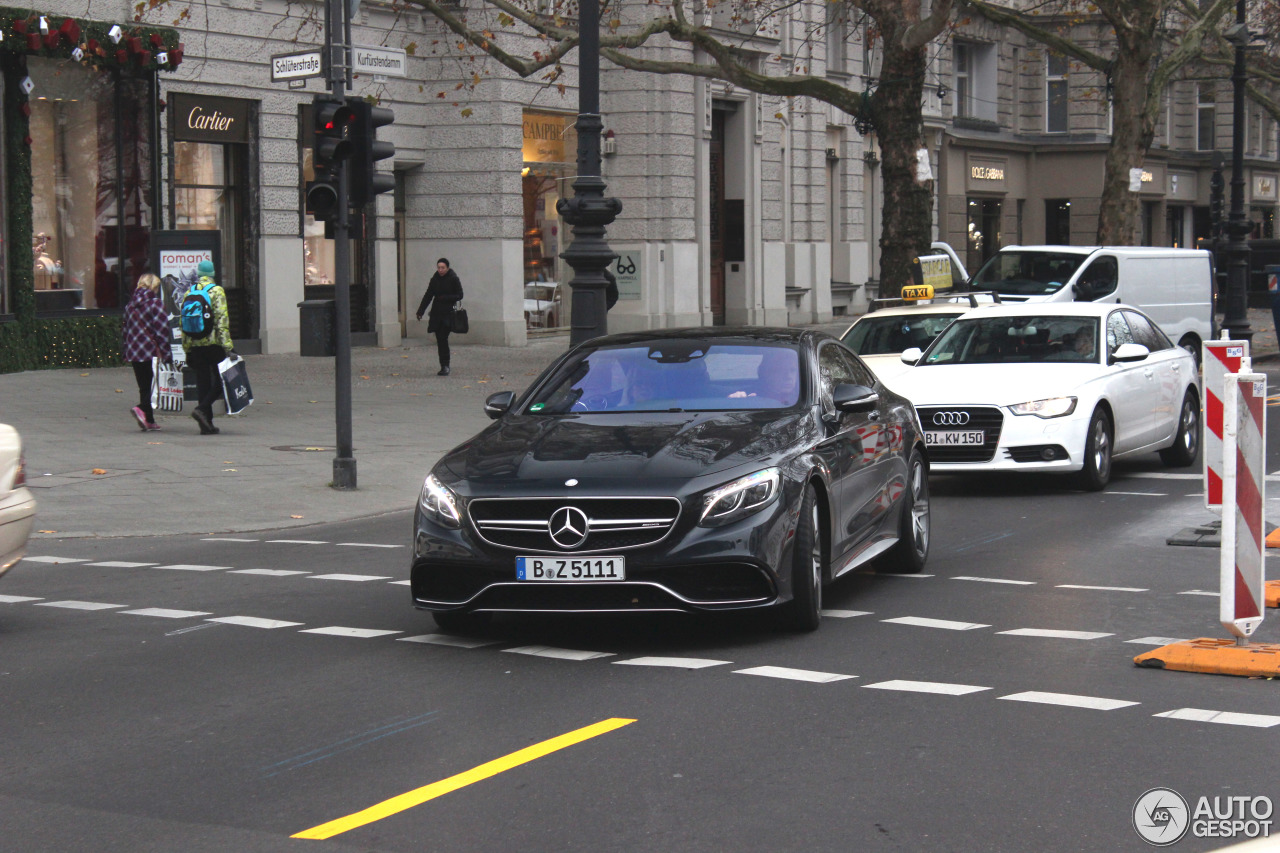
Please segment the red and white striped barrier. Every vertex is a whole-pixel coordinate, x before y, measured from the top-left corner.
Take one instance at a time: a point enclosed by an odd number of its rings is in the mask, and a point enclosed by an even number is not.
[[[1234,637],[1247,638],[1256,630],[1265,615],[1264,550],[1266,376],[1252,371],[1248,358],[1242,361],[1240,372],[1225,377],[1225,392],[1223,400],[1223,448],[1222,531],[1220,559],[1220,622]]]
[[[1205,507],[1216,512],[1221,512],[1223,500],[1223,410],[1224,389],[1227,375],[1239,373],[1242,359],[1249,357],[1249,346],[1247,341],[1218,340],[1203,342],[1203,365],[1204,409],[1203,452],[1205,499]]]

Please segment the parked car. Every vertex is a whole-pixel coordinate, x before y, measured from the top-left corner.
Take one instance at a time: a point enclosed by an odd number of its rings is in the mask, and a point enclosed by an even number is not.
[[[1049,246],[1007,246],[989,259],[973,277],[971,288],[999,292],[1003,301],[1053,302],[1072,301],[1131,305],[1145,312],[1167,335],[1199,360],[1203,341],[1213,339],[1213,263],[1209,251],[1190,249],[1124,247]]]
[[[1147,315],[1129,306],[1080,303],[981,306],[953,322],[924,353],[909,349],[901,358],[916,365],[896,380],[899,391],[913,401],[921,419],[932,470],[940,472],[997,471],[1044,471],[1077,472],[1082,487],[1091,490],[1103,489],[1110,479],[1113,459],[1159,450],[1163,463],[1177,467],[1192,465],[1200,448],[1200,391],[1196,362],[1187,351],[1174,345]]]
[[[26,547],[33,524],[36,506],[33,496],[25,484],[25,470],[20,436],[14,428],[5,424],[0,424],[0,577],[4,574],[26,554]]]
[[[499,391],[484,403],[495,423],[442,458],[427,476],[417,505],[411,583],[413,600],[447,630],[475,629],[496,612],[784,610],[792,628],[812,631],[820,623],[823,585],[877,558],[900,573],[917,572],[926,564],[930,533],[927,464],[919,423],[909,402],[885,388],[853,353],[830,335],[798,329],[703,329],[605,336],[575,347],[548,367],[523,394]]]
[[[555,282],[527,282],[524,291],[524,312],[527,328],[553,328],[557,326],[562,315],[562,293],[560,285]]]
[[[960,293],[934,296],[931,300],[879,299],[870,301],[868,312],[853,322],[839,338],[861,358],[881,381],[891,386],[898,375],[911,368],[900,357],[902,352],[913,347],[924,349],[955,319],[977,305],[998,300],[989,293]]]

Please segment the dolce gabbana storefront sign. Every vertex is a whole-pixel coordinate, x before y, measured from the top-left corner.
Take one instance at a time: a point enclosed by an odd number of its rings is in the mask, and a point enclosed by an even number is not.
[[[174,140],[211,143],[249,143],[249,101],[184,93],[172,93],[170,107],[174,129]]]
[[[968,159],[966,174],[966,188],[971,191],[1003,191],[1007,189],[1006,176],[1008,161],[1004,159],[981,159],[975,157]]]

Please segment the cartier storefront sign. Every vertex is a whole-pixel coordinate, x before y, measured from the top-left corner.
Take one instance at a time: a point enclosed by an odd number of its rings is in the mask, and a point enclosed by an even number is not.
[[[249,101],[244,100],[182,93],[172,93],[170,106],[175,140],[212,143],[245,143],[249,141]]]

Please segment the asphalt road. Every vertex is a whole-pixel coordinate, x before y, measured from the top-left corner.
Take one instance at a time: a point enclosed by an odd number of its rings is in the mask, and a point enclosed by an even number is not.
[[[472,643],[440,636],[429,615],[411,609],[407,585],[410,515],[220,538],[45,539],[0,585],[1,848],[26,851],[277,851],[319,844],[289,836],[326,826],[338,832],[321,849],[384,851],[635,850],[1072,850],[1147,850],[1131,825],[1134,801],[1151,787],[1168,786],[1185,796],[1280,796],[1274,764],[1280,697],[1270,681],[1138,669],[1131,658],[1170,637],[1225,636],[1216,618],[1217,551],[1164,544],[1169,535],[1207,520],[1195,471],[1168,473],[1152,458],[1117,466],[1118,477],[1104,494],[1077,493],[1056,479],[934,478],[934,549],[925,575],[856,575],[829,590],[825,623],[815,635],[791,636],[760,617],[502,618]],[[1225,841],[1187,838],[1175,850],[1214,850]],[[1255,639],[1277,643],[1280,630],[1273,613]],[[1186,708],[1237,715],[1199,723]],[[571,745],[556,739],[608,721]],[[381,804],[377,812],[335,827],[330,823]],[[518,751],[547,743],[539,758]]]

